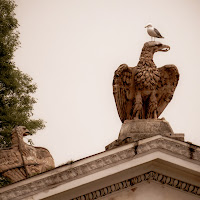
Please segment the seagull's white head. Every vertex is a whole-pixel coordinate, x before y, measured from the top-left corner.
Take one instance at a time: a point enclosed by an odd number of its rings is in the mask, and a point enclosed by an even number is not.
[[[145,28],[149,28],[152,27],[152,24],[150,23],[146,25]]]

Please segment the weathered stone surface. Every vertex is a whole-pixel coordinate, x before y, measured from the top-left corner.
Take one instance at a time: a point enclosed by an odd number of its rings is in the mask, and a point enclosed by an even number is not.
[[[24,179],[32,176],[49,170],[55,167],[53,158],[47,149],[40,147],[34,147],[27,144],[23,141],[23,136],[25,136],[29,134],[29,132],[26,128],[22,126],[17,126],[19,127],[14,128],[12,134],[12,144],[10,149],[4,149],[0,150],[0,172],[3,176],[8,177],[11,181],[13,183]]]
[[[187,183],[177,179],[158,173],[154,171],[151,171],[144,174],[119,182],[89,193],[80,196],[71,200],[84,199],[91,199],[89,200],[99,199],[103,196],[105,200],[130,200],[135,199],[146,200],[147,198],[151,200],[166,200],[170,199],[183,200],[188,200],[190,197],[190,200],[195,200],[199,199],[200,195],[200,187],[193,185]],[[142,182],[144,186],[140,190],[139,194],[132,194],[137,190],[141,187]],[[178,192],[183,191],[196,195],[197,196],[192,196]],[[173,191],[171,188],[176,188],[180,191]],[[156,183],[160,183],[163,185],[154,184]],[[170,186],[170,188],[165,188],[163,187]],[[151,185],[150,190],[148,187]],[[143,183],[149,183],[147,185]]]
[[[82,197],[87,199],[85,195],[90,194],[89,192],[100,195],[101,189],[105,188],[101,186],[94,190],[79,194],[77,191],[70,193],[72,186],[76,188],[79,183],[80,187],[84,186],[83,178],[87,182],[97,176],[100,180],[107,174],[108,178],[112,174],[116,174],[125,167],[129,168],[137,164],[137,166],[141,157],[142,162],[148,162],[153,159],[157,158],[165,160],[169,154],[171,160],[166,160],[166,162],[176,163],[176,165],[183,165],[184,162],[188,162],[183,167],[183,172],[187,168],[193,169],[192,175],[196,170],[200,174],[199,166],[200,160],[200,147],[185,142],[172,139],[168,137],[158,135],[130,144],[86,158],[69,165],[59,167],[53,170],[11,185],[0,189],[0,199],[7,200],[27,199],[29,197],[35,200],[40,199],[36,194],[41,194],[52,200],[61,199],[61,198],[51,198],[47,196],[51,196],[53,190],[57,195],[58,188],[69,191],[71,196],[67,195],[62,199],[66,200],[76,198],[82,195]],[[178,177],[176,172],[172,175],[166,174],[166,170],[163,170],[164,174],[154,171],[152,175],[152,180],[159,182],[178,189],[195,195],[199,197],[200,193],[200,178],[194,176],[199,180],[195,181],[184,176]],[[131,175],[129,178],[134,181],[148,181],[145,177],[151,172],[147,171],[143,173],[134,176],[131,171]],[[110,185],[106,182],[105,187],[109,189],[112,186],[113,190],[117,192],[116,188],[121,185],[121,181],[130,180],[125,178],[123,174],[120,182],[114,182],[117,187]],[[174,170],[173,166],[170,165],[170,170]],[[132,171],[140,173],[137,169]],[[155,170],[154,167],[149,170]],[[147,160],[146,154],[149,156]],[[164,169],[162,165],[160,169]],[[142,170],[146,170],[145,166]],[[188,189],[192,184],[192,188]],[[151,153],[155,151],[155,154]],[[154,154],[157,157],[153,157]],[[141,182],[134,182],[137,183]]]
[[[171,127],[167,121],[163,119],[139,119],[135,120],[125,120],[121,128],[118,139],[106,146],[106,150],[107,150],[118,147],[118,146],[133,142],[139,141],[139,140],[151,137],[156,135],[160,135],[173,138],[177,140],[184,141],[184,134],[174,134],[174,133]]]
[[[121,141],[122,141],[127,138],[133,138],[133,141],[137,141],[138,140],[143,139],[154,136],[159,134],[165,136],[169,136],[173,134],[174,134],[172,129],[169,124],[169,123],[163,120],[159,120],[149,119],[145,120],[127,120],[123,123],[120,131],[118,140]]]
[[[172,98],[179,79],[179,73],[177,67],[174,65],[166,65],[160,68],[157,68],[153,60],[153,56],[155,52],[162,51],[168,51],[170,47],[159,42],[151,41],[145,43],[142,50],[139,61],[136,67],[129,67],[125,64],[120,65],[115,72],[113,82],[113,92],[119,116],[123,124],[124,120],[141,119],[157,119],[171,100]]]

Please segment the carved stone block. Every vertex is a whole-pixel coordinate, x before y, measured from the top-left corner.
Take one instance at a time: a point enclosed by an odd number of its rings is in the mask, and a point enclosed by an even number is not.
[[[106,150],[112,149],[125,144],[128,143],[134,142],[147,138],[157,135],[161,135],[163,136],[170,137],[177,140],[184,141],[184,134],[175,134],[172,129],[168,122],[163,119],[140,119],[136,120],[125,120],[121,128],[118,139],[106,146]]]

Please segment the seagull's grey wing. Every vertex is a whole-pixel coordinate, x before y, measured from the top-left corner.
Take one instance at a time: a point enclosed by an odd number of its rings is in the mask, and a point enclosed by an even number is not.
[[[160,33],[155,27],[154,30],[157,35],[157,37],[163,38],[163,37]]]

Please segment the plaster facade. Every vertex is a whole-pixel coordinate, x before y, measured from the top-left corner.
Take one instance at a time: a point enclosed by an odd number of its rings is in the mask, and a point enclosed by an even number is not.
[[[174,200],[198,200],[199,198],[200,197],[193,196],[184,192],[182,192],[176,189],[169,187],[168,187],[165,185],[159,184],[151,181],[143,184],[139,184],[139,185],[126,190],[121,192],[118,192],[112,195],[102,198],[102,200],[147,200]]]

